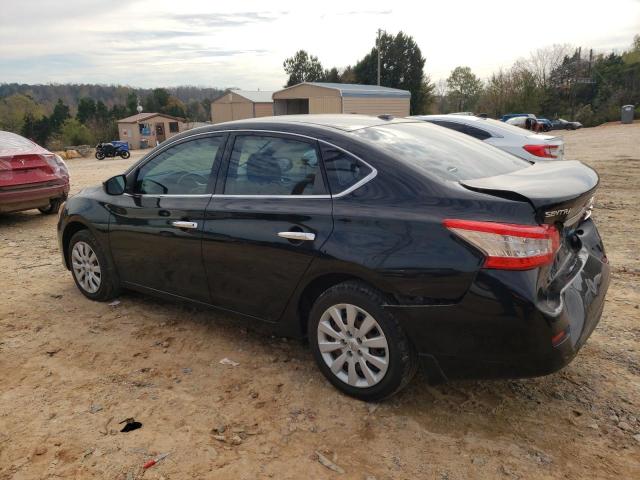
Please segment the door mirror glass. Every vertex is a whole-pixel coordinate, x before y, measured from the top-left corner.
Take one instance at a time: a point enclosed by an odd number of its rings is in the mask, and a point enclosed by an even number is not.
[[[104,182],[104,188],[105,192],[109,195],[121,195],[124,193],[126,184],[126,177],[123,175],[118,175],[109,179]]]

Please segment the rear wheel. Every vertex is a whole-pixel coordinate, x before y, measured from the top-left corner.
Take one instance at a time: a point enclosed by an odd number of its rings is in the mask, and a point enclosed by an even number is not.
[[[62,198],[55,198],[57,199],[52,199],[47,207],[42,207],[37,209],[43,214],[49,215],[50,214],[55,214],[59,212],[60,207],[64,201],[64,199]]]
[[[68,249],[68,257],[73,277],[77,286],[84,295],[93,300],[106,301],[116,297],[119,292],[119,283],[114,269],[110,262],[101,250],[93,235],[87,230],[79,230],[71,239]]]
[[[95,158],[99,160],[103,160],[105,158],[105,154],[101,151],[96,151],[95,156]]]
[[[395,318],[381,307],[386,302],[379,292],[359,282],[346,282],[328,289],[316,301],[310,312],[308,330],[310,344],[317,364],[324,375],[337,388],[347,394],[365,401],[377,401],[392,395],[404,387],[411,379],[417,370],[417,356],[406,336]]]

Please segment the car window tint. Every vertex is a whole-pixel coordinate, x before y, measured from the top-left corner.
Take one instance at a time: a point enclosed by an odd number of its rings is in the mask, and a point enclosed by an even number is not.
[[[318,154],[314,144],[286,138],[279,137],[250,135],[236,137],[230,160],[224,191],[225,195],[307,195],[324,193],[323,180],[320,172]]]
[[[191,140],[174,146],[164,151],[142,166],[137,176],[135,192],[143,194],[207,194],[207,187],[215,159],[223,140],[221,136]]]
[[[490,138],[491,138],[491,134],[484,130],[472,126],[466,125],[465,128],[464,133],[465,133],[475,138],[480,140],[484,140]]]
[[[329,146],[323,145],[321,148],[323,161],[331,193],[336,194],[348,189],[371,173],[371,168],[361,162],[356,158],[349,154],[337,148]]]
[[[466,133],[465,130],[465,125],[459,123],[441,120],[436,120],[434,121],[428,120],[435,124],[452,130],[457,131],[461,133]]]
[[[352,133],[363,139],[370,141],[372,145],[383,150],[405,164],[419,172],[445,180],[464,180],[504,174],[529,167],[529,163],[485,143],[476,141],[466,136],[459,135],[446,129],[436,128],[427,122],[418,123],[399,123],[362,129]]]

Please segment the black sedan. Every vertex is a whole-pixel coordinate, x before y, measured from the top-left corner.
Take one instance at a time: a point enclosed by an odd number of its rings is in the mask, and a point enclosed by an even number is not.
[[[567,121],[563,119],[551,120],[551,130],[576,130],[583,127],[582,123],[575,121]]]
[[[460,378],[536,376],[554,372],[571,361],[599,321],[609,281],[609,264],[598,232],[590,214],[599,176],[576,160],[533,165],[465,135],[421,121],[350,115],[304,115],[239,121],[187,131],[158,146],[126,172],[70,198],[61,211],[57,232],[64,261],[83,295],[102,302],[113,298],[124,288],[208,306],[271,324],[280,334],[301,338],[307,337],[320,370],[341,391],[364,400],[378,400],[395,393],[410,381],[421,357],[431,381]]]

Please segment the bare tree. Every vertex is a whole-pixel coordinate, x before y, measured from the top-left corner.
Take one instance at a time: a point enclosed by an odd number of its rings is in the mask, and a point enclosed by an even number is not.
[[[538,49],[531,53],[529,59],[525,61],[528,68],[534,76],[541,87],[546,88],[549,83],[549,78],[552,71],[561,64],[565,56],[571,54],[574,49],[570,44],[554,44],[552,45]]]
[[[446,113],[447,105],[447,96],[448,90],[447,83],[445,79],[439,79],[435,84],[435,102],[438,109],[438,113]]]

